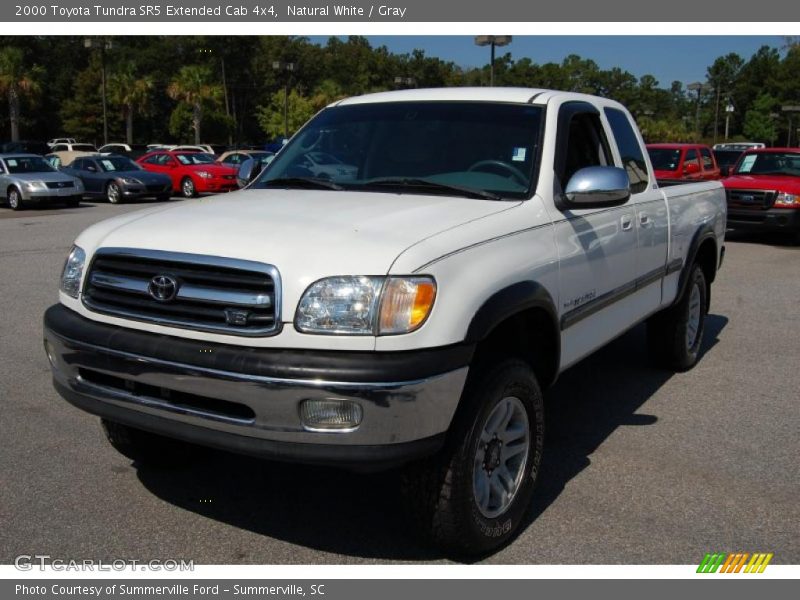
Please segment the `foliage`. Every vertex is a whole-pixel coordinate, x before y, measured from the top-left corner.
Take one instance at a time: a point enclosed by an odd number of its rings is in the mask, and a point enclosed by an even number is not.
[[[775,120],[772,115],[777,103],[776,99],[768,94],[762,94],[756,99],[751,109],[747,111],[744,122],[744,134],[749,140],[773,144],[777,134]]]
[[[416,50],[406,53],[393,53],[384,46],[374,46],[364,36],[332,37],[320,46],[298,36],[161,36],[111,37],[112,47],[105,51],[109,136],[115,140],[135,136],[137,142],[185,142],[202,136],[202,142],[258,142],[283,132],[283,88],[288,84],[290,133],[302,124],[303,119],[340,97],[396,88],[395,78],[414,78],[411,87],[489,85],[489,65],[466,68]],[[605,69],[589,57],[570,55],[559,62],[538,63],[529,57],[506,52],[495,59],[495,85],[550,88],[598,94],[621,101],[643,126],[650,141],[670,141],[693,138],[709,142],[722,141],[726,116],[729,120],[730,140],[744,136],[746,119],[750,130],[764,120],[764,111],[754,105],[763,93],[775,98],[774,140],[785,139],[790,118],[778,110],[782,104],[800,104],[800,46],[795,38],[787,39],[783,48],[762,47],[749,59],[734,53],[706,59],[707,69],[702,93],[690,92],[682,82],[661,83],[649,74],[638,77],[618,67]],[[20,66],[17,123],[32,140],[68,135],[96,142],[102,137],[101,59],[98,51],[85,48],[82,36],[44,36],[24,37],[0,37],[0,114],[10,114],[8,56]],[[10,137],[10,119],[0,120],[0,137]],[[272,68],[274,62],[294,64],[293,71]],[[735,112],[724,111],[730,103]]]

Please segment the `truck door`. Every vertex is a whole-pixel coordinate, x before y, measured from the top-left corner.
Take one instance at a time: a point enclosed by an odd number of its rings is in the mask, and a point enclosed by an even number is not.
[[[642,145],[627,114],[623,110],[607,107],[604,110],[618,153],[618,164],[627,170],[630,182],[632,195],[630,201],[636,212],[635,225],[637,232],[638,248],[636,254],[636,288],[632,298],[632,308],[638,320],[645,317],[660,307],[662,295],[662,278],[666,275],[669,231],[669,215],[663,194],[655,185],[655,177],[649,172]]]
[[[635,279],[637,234],[634,206],[629,201],[623,205],[609,208],[559,210],[554,216],[554,230],[560,265],[559,295],[562,335],[562,367],[568,366],[613,338],[630,323],[630,316],[619,301]],[[555,173],[554,196],[560,195],[573,174],[584,167],[613,165],[614,161],[598,109],[588,102],[567,102],[560,106],[554,166]]]

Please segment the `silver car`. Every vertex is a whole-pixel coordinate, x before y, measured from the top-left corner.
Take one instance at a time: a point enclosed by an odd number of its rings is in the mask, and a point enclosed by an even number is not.
[[[61,172],[52,167],[50,163],[41,156],[30,154],[0,154],[0,198],[5,199],[11,209],[18,210],[23,209],[26,202],[46,203],[59,202],[71,207],[78,206],[84,193],[84,186],[80,179]]]

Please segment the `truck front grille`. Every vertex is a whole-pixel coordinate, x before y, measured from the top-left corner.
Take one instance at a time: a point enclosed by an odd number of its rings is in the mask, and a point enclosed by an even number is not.
[[[729,189],[727,192],[727,200],[729,205],[744,208],[750,208],[756,210],[765,210],[771,208],[774,203],[776,195],[775,191]]]
[[[280,278],[275,267],[262,263],[209,256],[134,249],[110,248],[99,250],[93,259],[84,284],[83,303],[92,311],[138,320],[190,329],[247,336],[276,334],[280,326]]]

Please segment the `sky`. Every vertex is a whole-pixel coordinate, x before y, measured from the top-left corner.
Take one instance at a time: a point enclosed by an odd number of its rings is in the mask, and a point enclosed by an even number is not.
[[[639,77],[649,73],[658,80],[661,87],[669,87],[672,81],[687,83],[705,80],[706,70],[717,57],[733,52],[737,53],[747,60],[764,44],[781,50],[785,42],[781,36],[514,36],[511,45],[497,49],[497,56],[510,52],[514,60],[527,57],[537,63],[560,62],[570,54],[593,59],[603,70],[617,66]],[[373,46],[386,46],[394,53],[407,53],[416,48],[424,49],[426,55],[437,57],[464,67],[475,67],[489,62],[490,49],[476,46],[472,36],[398,36],[366,36]],[[327,36],[310,36],[313,43],[326,44]]]

